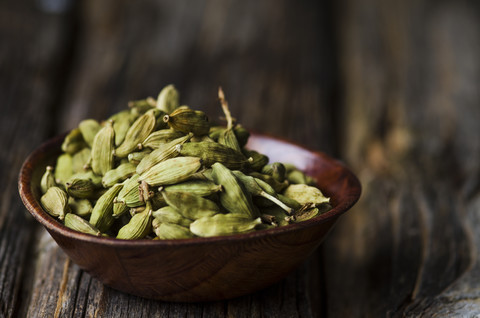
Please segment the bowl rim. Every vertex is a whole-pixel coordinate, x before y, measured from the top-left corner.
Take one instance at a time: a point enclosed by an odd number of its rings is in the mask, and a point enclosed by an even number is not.
[[[357,202],[360,197],[362,188],[359,180],[341,161],[333,158],[322,152],[311,150],[300,144],[284,139],[265,134],[251,133],[252,138],[265,138],[300,148],[336,166],[340,166],[351,183],[345,200],[341,201],[328,212],[309,220],[278,227],[245,233],[211,237],[198,237],[186,239],[154,240],[149,239],[131,240],[123,240],[112,237],[95,236],[75,231],[66,227],[44,211],[39,202],[35,198],[32,189],[31,182],[36,163],[45,158],[54,148],[60,146],[67,132],[49,139],[38,147],[25,159],[20,170],[18,180],[18,188],[20,196],[29,213],[51,233],[51,232],[77,240],[100,245],[110,245],[119,248],[129,248],[143,246],[153,246],[157,247],[166,246],[174,247],[179,246],[193,246],[197,245],[244,241],[294,232],[300,229],[310,228],[326,222],[334,220],[347,211]]]

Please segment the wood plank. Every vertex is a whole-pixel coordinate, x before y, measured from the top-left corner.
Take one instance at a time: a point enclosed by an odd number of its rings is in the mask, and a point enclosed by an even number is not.
[[[24,312],[25,301],[29,296],[34,259],[33,249],[35,233],[38,228],[29,216],[18,196],[17,187],[18,172],[23,161],[31,151],[47,138],[54,119],[51,114],[58,96],[56,89],[59,85],[59,73],[68,45],[65,38],[68,27],[62,14],[52,15],[42,12],[31,3],[17,2],[1,2],[0,7],[0,36],[2,44],[0,48],[0,68],[2,72],[0,83],[1,114],[0,119],[0,143],[4,149],[0,153],[0,175],[2,179],[0,188],[0,316],[11,317]]]
[[[440,4],[432,1],[390,1],[343,1],[338,22],[341,32],[341,62],[345,95],[343,155],[359,174],[364,187],[364,194],[358,205],[343,218],[324,246],[327,254],[325,269],[329,294],[327,301],[328,314],[335,317],[422,316],[470,316],[478,313],[478,276],[478,220],[480,156],[480,139],[477,134],[480,117],[478,86],[480,81],[479,44],[480,23],[478,6],[472,1],[445,1]]]
[[[333,107],[330,101],[333,84],[324,78],[332,71],[326,35],[315,33],[317,29],[326,29],[323,6],[313,2],[297,4],[286,1],[243,1],[196,1],[191,3],[172,1],[144,1],[140,4],[127,1],[83,1],[79,13],[78,38],[75,43],[71,75],[66,88],[56,133],[75,127],[80,120],[88,117],[102,119],[126,106],[127,101],[157,94],[160,88],[173,82],[182,93],[182,102],[211,114],[213,121],[222,114],[216,97],[218,85],[223,85],[233,113],[246,128],[292,139],[311,147],[333,153]],[[316,253],[296,271],[277,284],[257,293],[227,301],[197,304],[164,303],[127,295],[104,286],[67,260],[58,247],[41,249],[42,245],[52,246],[48,235],[40,234],[42,243],[37,246],[42,256],[37,261],[33,280],[36,284],[28,309],[29,316],[88,316],[136,317],[145,316],[180,317],[226,316],[251,317],[311,317],[320,315],[321,254]]]

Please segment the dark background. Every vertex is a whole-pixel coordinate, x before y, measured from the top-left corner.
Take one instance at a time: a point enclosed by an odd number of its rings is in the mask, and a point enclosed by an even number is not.
[[[480,313],[480,266],[477,260],[480,247],[480,1],[388,0],[292,1],[285,0],[243,1],[63,0],[1,1],[0,6],[0,145],[0,269],[0,316],[66,316],[265,317],[294,317],[473,316]],[[157,95],[162,86],[173,83],[181,92],[181,103],[206,111],[214,119],[222,114],[216,97],[218,86],[222,85],[234,116],[248,129],[279,136],[327,153],[346,162],[359,177],[364,188],[360,202],[340,220],[323,245],[294,273],[266,290],[234,300],[200,304],[171,304],[136,298],[107,288],[71,263],[43,229],[31,221],[17,194],[16,183],[21,163],[32,150],[49,138],[74,127],[84,118],[103,119],[126,106],[127,101]]]

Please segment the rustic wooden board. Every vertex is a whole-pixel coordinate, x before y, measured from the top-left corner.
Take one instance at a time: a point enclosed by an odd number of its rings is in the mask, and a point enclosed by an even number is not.
[[[444,1],[440,3],[429,1],[344,1],[339,19],[342,79],[345,96],[342,154],[360,175],[364,188],[364,196],[353,211],[344,218],[324,246],[328,256],[325,265],[329,316],[339,317],[390,316],[424,317],[440,316],[471,317],[479,313],[478,282],[478,217],[480,194],[480,138],[479,133],[480,33],[479,6],[471,2]]]
[[[131,317],[150,316],[173,317],[390,317],[473,316],[480,313],[480,219],[480,106],[480,8],[476,1],[382,1],[378,0],[308,1],[153,1],[84,1],[65,7],[47,7],[48,1],[0,2],[0,143],[5,150],[0,152],[0,312],[0,317]],[[219,84],[225,89],[232,112],[245,127],[260,132],[281,136],[336,156],[347,162],[359,176],[365,189],[358,205],[341,219],[326,241],[299,269],[277,284],[254,294],[223,302],[185,304],[158,302],[127,295],[104,286],[72,264],[44,230],[29,218],[17,195],[17,172],[28,153],[49,137],[75,127],[82,118],[102,119],[125,107],[128,100],[157,94],[160,87],[173,82],[182,93],[182,102],[218,118],[222,114],[215,95]]]

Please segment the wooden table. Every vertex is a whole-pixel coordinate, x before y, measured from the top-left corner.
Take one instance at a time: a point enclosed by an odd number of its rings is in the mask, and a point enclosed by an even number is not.
[[[480,8],[477,1],[384,1],[380,0],[302,1],[210,1],[34,0],[28,1],[0,1],[0,176],[0,317],[293,317],[472,317],[480,314],[480,79]],[[224,88],[233,114],[245,127],[260,132],[281,136],[344,160],[359,177],[363,185],[362,199],[340,220],[325,242],[300,268],[278,283],[262,291],[236,299],[211,303],[168,303],[132,297],[104,286],[74,265],[46,233],[27,213],[17,193],[17,175],[24,158],[43,141],[76,125],[86,117],[102,119],[126,106],[127,101],[157,94],[161,87],[173,82],[181,92],[182,102],[216,117],[222,114],[215,95],[219,84]]]

